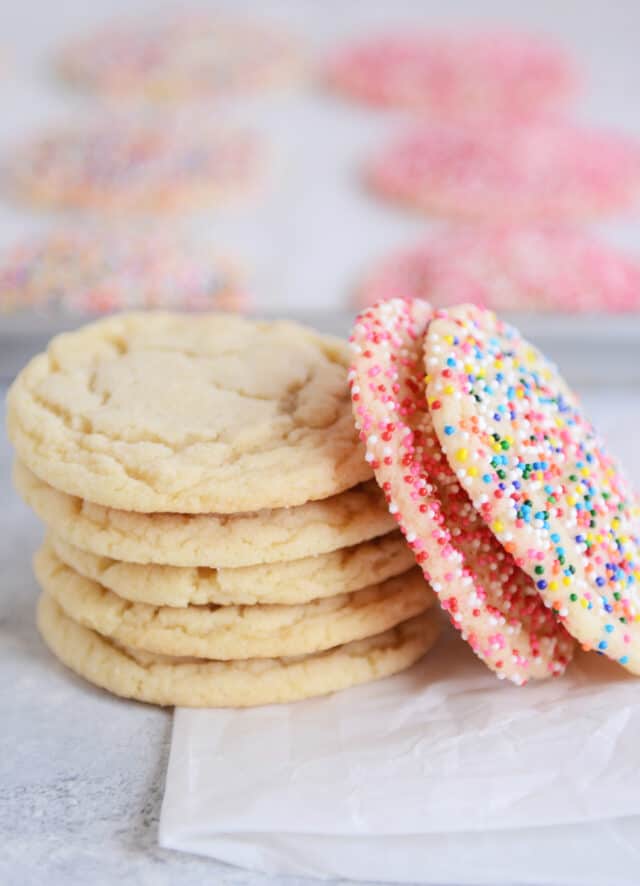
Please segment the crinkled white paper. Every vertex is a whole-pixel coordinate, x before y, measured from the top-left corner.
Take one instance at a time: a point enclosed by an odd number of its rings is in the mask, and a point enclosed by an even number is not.
[[[571,884],[607,886],[640,883],[640,681],[600,656],[580,654],[564,678],[519,688],[499,681],[478,661],[459,638],[448,633],[422,663],[402,675],[322,699],[250,710],[177,711],[160,830],[161,844],[269,872],[445,884]]]

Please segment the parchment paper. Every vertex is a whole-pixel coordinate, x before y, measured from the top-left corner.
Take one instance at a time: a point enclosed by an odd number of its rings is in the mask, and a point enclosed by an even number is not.
[[[160,844],[269,872],[445,884],[599,884],[640,883],[640,681],[600,656],[581,653],[563,678],[520,688],[498,681],[448,629],[437,647],[408,673],[321,699],[249,710],[177,711],[160,830]]]

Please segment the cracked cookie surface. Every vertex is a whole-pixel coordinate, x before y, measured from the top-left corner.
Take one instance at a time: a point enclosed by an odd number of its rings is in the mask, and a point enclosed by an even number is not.
[[[415,564],[414,556],[399,531],[366,542],[327,553],[285,562],[243,567],[237,569],[202,567],[178,567],[166,565],[129,563],[90,553],[68,543],[53,533],[49,534],[48,541],[59,558],[77,572],[109,589],[124,599],[156,606],[221,605],[284,604],[293,605],[357,590],[406,572]]]
[[[162,607],[125,600],[96,582],[82,576],[60,560],[46,543],[34,557],[35,574],[42,590],[53,598],[70,618],[102,635],[130,647],[160,654],[224,660],[288,656],[310,654],[378,634],[425,611],[433,605],[436,597],[417,567],[402,575],[351,593],[340,594],[300,605],[283,605]]]
[[[110,318],[54,338],[45,352],[35,357],[18,376],[8,396],[8,433],[21,459],[35,474],[60,490],[98,504],[130,511],[223,514],[296,506],[341,492],[372,476],[353,427],[347,382],[348,350],[345,343],[288,322],[262,323],[226,315],[133,314]]]
[[[417,616],[382,634],[309,656],[224,662],[193,658],[174,658],[136,651],[120,646],[71,620],[51,597],[43,593],[38,604],[38,628],[45,642],[54,655],[73,671],[93,683],[118,695],[160,705],[176,705],[194,707],[241,707],[288,702],[325,694],[394,674],[409,667],[431,648],[441,631],[437,614],[433,611]]]

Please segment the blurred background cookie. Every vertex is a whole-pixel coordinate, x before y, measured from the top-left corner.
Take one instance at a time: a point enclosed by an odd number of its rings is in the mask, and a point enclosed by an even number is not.
[[[552,226],[504,226],[471,226],[450,228],[426,237],[414,247],[392,255],[372,270],[355,295],[356,304],[362,306],[390,298],[420,298],[430,302],[437,308],[464,302],[472,302],[497,311],[521,312],[594,313],[600,314],[638,311],[640,307],[640,262],[594,236],[575,228]]]
[[[347,97],[376,107],[406,109],[437,120],[500,116],[515,120],[525,119],[567,104],[577,91],[578,75],[574,63],[565,51],[543,39],[507,31],[477,32],[462,28],[458,31],[420,30],[384,34],[377,38],[366,38],[337,52],[327,66],[326,77],[332,87]]]
[[[640,141],[623,135],[558,121],[537,122],[524,126],[514,126],[495,121],[489,126],[466,126],[420,125],[393,140],[373,157],[366,170],[367,180],[376,194],[432,216],[479,222],[514,221],[586,221],[638,208],[640,197]]]
[[[9,163],[10,183],[15,196],[33,205],[61,209],[84,209],[100,212],[167,213],[191,211],[214,207],[254,192],[261,180],[265,160],[260,141],[252,132],[224,126],[213,120],[180,115],[165,116],[107,115],[100,118],[52,129],[28,143]]]
[[[61,310],[69,314],[92,315],[121,310],[160,308],[193,311],[209,310],[234,311],[247,309],[250,300],[238,262],[216,251],[204,238],[191,236],[186,231],[157,227],[76,225],[57,228],[43,234],[22,239],[8,248],[0,258],[0,313],[33,309],[42,312]]]
[[[108,24],[92,33],[69,42],[59,53],[55,66],[62,78],[77,87],[111,97],[144,99],[156,102],[171,102],[239,96],[286,87],[300,80],[304,67],[304,55],[299,42],[279,28],[244,17],[235,18],[205,11],[193,9],[161,13],[141,19]]]

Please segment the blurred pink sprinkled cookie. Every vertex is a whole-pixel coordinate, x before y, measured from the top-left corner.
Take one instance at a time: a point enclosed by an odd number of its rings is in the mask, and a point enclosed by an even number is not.
[[[57,208],[78,208],[114,212],[172,212],[207,208],[254,191],[261,177],[263,158],[260,142],[255,133],[219,126],[214,122],[181,115],[159,118],[124,116],[104,118],[51,131],[17,151],[9,171],[15,192],[28,201]]]
[[[192,11],[149,17],[145,20],[114,23],[68,45],[58,58],[58,68],[63,77],[82,88],[113,96],[142,98],[154,101],[173,101],[243,94],[286,85],[300,78],[303,66],[301,49],[293,38],[263,24]]]
[[[575,93],[578,79],[571,60],[556,46],[536,37],[503,32],[487,33],[459,33],[415,32],[373,38],[339,52],[328,64],[328,80],[334,88],[355,99],[375,106],[405,108],[429,114],[436,118],[461,119],[476,116],[500,116],[516,119],[529,117],[563,103]]]
[[[76,313],[99,314],[120,310],[155,308],[186,310],[240,310],[247,307],[247,296],[241,283],[239,271],[232,261],[215,253],[205,243],[175,231],[83,227],[58,230],[18,242],[0,257],[0,313],[25,309],[59,309]]]
[[[640,142],[629,137],[555,121],[545,121],[522,127],[494,123],[490,127],[471,126],[421,125],[393,141],[374,158],[367,170],[369,183],[376,192],[386,198],[437,216],[493,221],[564,221],[596,218],[632,208],[640,196]]]
[[[499,227],[459,227],[429,236],[414,248],[393,255],[372,272],[357,294],[358,305],[373,304],[382,299],[398,297],[423,298],[439,308],[468,301],[499,311],[548,311],[574,313],[640,311],[640,262],[625,255],[615,248],[583,232],[557,227]]]
[[[555,366],[507,324],[491,312],[472,305],[461,305],[438,313],[429,325],[425,341],[428,401],[436,435],[459,483],[466,489],[481,518],[534,581],[543,601],[555,610],[570,633],[588,649],[595,649],[640,675],[640,508],[631,488]]]
[[[350,376],[353,411],[371,466],[393,512],[424,573],[451,619],[478,656],[500,676],[518,684],[562,673],[573,653],[573,641],[543,603],[533,583],[486,526],[442,453],[427,403],[423,352],[425,334],[434,312],[429,304],[417,300],[393,299],[370,308],[358,316],[351,338],[354,355]]]

